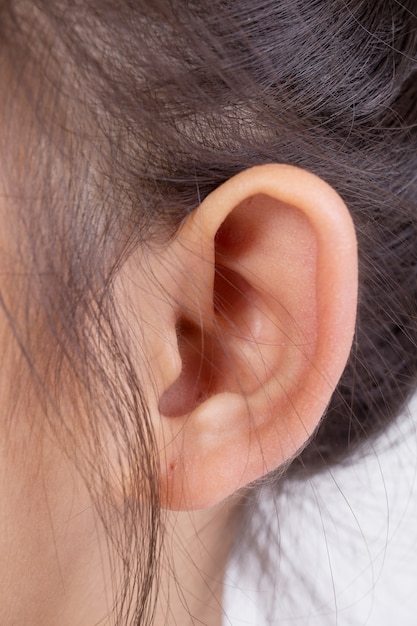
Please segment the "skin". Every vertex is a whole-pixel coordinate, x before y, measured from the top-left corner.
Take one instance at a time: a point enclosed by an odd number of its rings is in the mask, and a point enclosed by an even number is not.
[[[356,239],[351,217],[341,198],[325,182],[303,170],[277,163],[245,170],[215,190],[187,220],[170,246],[146,261],[153,270],[151,282],[144,285],[139,281],[141,262],[133,263],[123,272],[122,283],[129,285],[130,312],[129,323],[133,338],[142,336],[138,323],[157,331],[144,349],[152,368],[154,394],[147,397],[161,451],[162,496],[165,507],[179,510],[209,508],[274,469],[287,463],[312,435],[321,418],[346,364],[354,334],[357,294],[357,258]],[[221,284],[216,279],[215,266],[228,274]],[[176,337],[181,319],[188,319],[189,326]],[[220,300],[226,313],[217,312],[213,303]],[[184,406],[178,404],[177,397],[186,398]]]
[[[153,372],[143,379],[160,453],[161,494],[166,511],[155,625],[207,623],[220,626],[222,618],[222,580],[233,537],[239,490],[285,462],[307,441],[316,426],[346,363],[353,335],[356,307],[356,242],[349,214],[341,199],[324,182],[299,169],[272,165],[243,172],[210,195],[189,219],[166,252],[148,259],[158,280],[150,281],[139,273],[140,263],[134,257],[121,273],[118,291],[120,307],[136,315],[126,317],[133,339],[144,336],[138,323],[158,328],[154,337],[146,332],[142,349]],[[113,601],[113,589],[117,582],[117,567],[89,493],[74,463],[67,457],[48,428],[38,396],[31,392],[30,375],[18,358],[19,350],[5,312],[0,308],[0,334],[3,358],[0,379],[0,621],[3,626],[29,624],[36,626],[106,624]],[[231,300],[229,315],[237,315],[233,329],[221,327],[223,341],[240,356],[232,359],[233,377],[228,369],[231,362],[214,349],[210,365],[222,374],[200,403],[191,393],[199,381],[197,367],[181,378],[187,360],[174,339],[178,317],[196,315],[205,329],[222,323],[213,306],[215,288],[221,289],[223,301]],[[9,308],[16,310],[19,292],[15,236],[5,236],[7,221],[7,199],[0,193],[2,293]],[[221,258],[223,264],[244,277],[251,297],[239,299],[240,288],[228,290],[229,281],[220,283],[213,280],[213,258]],[[254,197],[269,229],[257,231],[251,220],[257,211],[247,206]],[[294,341],[283,341],[281,335],[294,338],[294,328],[302,328],[308,348],[294,350]],[[254,233],[245,245],[228,231],[216,236],[226,219],[231,230]],[[245,374],[259,354],[266,365],[264,378]],[[187,399],[187,410],[182,414],[178,393]],[[169,395],[169,389],[179,379],[180,389]],[[249,342],[255,353],[246,353],[241,346]],[[164,307],[160,301],[161,285],[166,296]],[[281,316],[283,307],[290,315]],[[276,346],[282,351],[276,359]]]
[[[48,427],[39,400],[31,390],[31,376],[19,356],[19,347],[13,337],[5,311],[0,306],[0,340],[2,360],[0,375],[0,566],[0,623],[4,626],[27,624],[35,626],[82,626],[113,623],[109,617],[114,601],[112,591],[117,584],[115,554],[109,552],[106,532],[99,519],[91,497],[78,470],[65,453]],[[167,530],[162,548],[162,567],[158,587],[159,597],[155,619],[156,626],[168,623],[193,624],[197,618],[215,626],[222,621],[222,578],[233,533],[233,512],[236,500],[230,499],[215,507],[201,512],[166,512],[165,523]],[[24,280],[20,285],[18,256],[8,227],[0,229],[1,292],[7,308],[13,311],[17,324],[19,320],[19,295],[24,287]],[[0,193],[0,218],[7,227],[7,199]]]
[[[20,624],[79,626],[112,623],[105,618],[112,605],[110,581],[112,577],[107,553],[106,536],[94,511],[91,500],[74,468],[63,460],[59,450],[47,444],[42,446],[42,461],[32,445],[32,454],[26,446],[26,461],[22,463],[20,453],[22,445],[18,442],[12,455],[10,447],[1,449],[1,473],[0,496],[2,504],[0,518],[0,555],[1,623],[8,626]],[[210,510],[196,513],[169,512],[163,552],[164,565],[158,587],[160,596],[155,621],[156,626],[167,623],[192,624],[194,616],[214,626],[221,624],[222,578],[234,526],[230,522],[232,503],[228,502]]]

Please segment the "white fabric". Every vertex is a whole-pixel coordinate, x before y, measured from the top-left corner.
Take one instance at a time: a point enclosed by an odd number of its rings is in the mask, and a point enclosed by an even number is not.
[[[306,484],[290,484],[287,493],[280,495],[275,502],[267,488],[263,489],[260,502],[263,513],[255,521],[259,529],[258,539],[271,556],[275,564],[272,584],[271,576],[262,578],[262,566],[252,554],[246,554],[241,563],[232,558],[225,580],[224,626],[264,626],[272,624],[279,626],[417,626],[417,400],[413,400],[407,414],[397,422],[374,445],[372,451],[342,467],[315,478]],[[263,536],[262,517],[274,519],[274,535],[279,538],[279,546],[271,544],[271,536]]]

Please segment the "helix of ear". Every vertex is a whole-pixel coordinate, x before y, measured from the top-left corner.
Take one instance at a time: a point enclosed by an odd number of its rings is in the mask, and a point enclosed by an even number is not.
[[[212,192],[188,218],[171,244],[153,263],[162,268],[157,283],[169,295],[170,311],[159,315],[159,334],[170,338],[151,360],[160,373],[159,398],[153,417],[160,455],[162,501],[167,508],[193,509],[211,506],[291,459],[311,436],[320,420],[340,377],[349,354],[355,325],[357,290],[357,258],[355,233],[348,210],[338,194],[322,180],[304,170],[284,165],[271,164],[243,171]]]

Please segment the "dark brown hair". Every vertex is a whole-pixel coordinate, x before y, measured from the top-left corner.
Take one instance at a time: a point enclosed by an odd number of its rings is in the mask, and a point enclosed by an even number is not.
[[[120,442],[120,461],[141,468],[137,500],[108,526],[116,529],[113,537],[126,559],[126,585],[117,606],[120,621],[129,606],[136,606],[134,623],[149,623],[151,582],[158,549],[158,507],[152,433],[140,384],[112,295],[113,278],[131,251],[151,238],[163,242],[208,193],[235,173],[251,166],[273,161],[298,165],[320,175],[339,192],[349,207],[357,229],[360,255],[360,287],[357,329],[350,360],[316,436],[289,470],[307,472],[342,460],[357,444],[376,434],[400,412],[415,386],[417,370],[417,175],[416,129],[417,125],[417,18],[414,0],[230,0],[46,1],[11,0],[0,4],[2,154],[7,149],[4,172],[20,243],[22,266],[30,269],[30,279],[19,293],[20,315],[0,296],[50,422],[69,454],[73,454],[74,426],[64,420],[59,401],[63,389],[75,385],[90,417],[84,431],[86,447],[81,466],[104,517],[118,509],[106,500],[108,474],[99,443],[100,423],[105,422]],[[145,490],[150,495],[149,507],[138,495]],[[36,356],[40,341],[44,347],[41,360]]]

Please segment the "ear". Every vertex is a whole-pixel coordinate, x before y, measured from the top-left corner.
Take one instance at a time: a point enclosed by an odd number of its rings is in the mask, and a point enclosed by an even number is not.
[[[207,197],[183,225],[176,238],[163,253],[151,252],[150,266],[154,269],[152,282],[166,296],[151,306],[154,332],[148,342],[157,393],[152,412],[160,449],[162,499],[167,508],[184,509],[201,508],[213,505],[242,487],[291,460],[314,433],[346,364],[354,332],[357,296],[357,258],[355,233],[348,210],[338,194],[322,180],[303,170],[288,166],[271,164],[246,170],[228,181]]]

